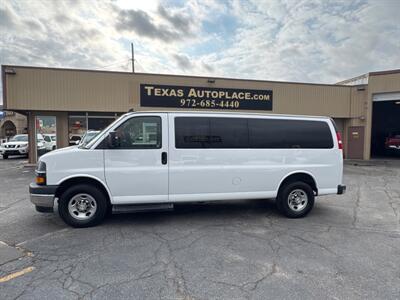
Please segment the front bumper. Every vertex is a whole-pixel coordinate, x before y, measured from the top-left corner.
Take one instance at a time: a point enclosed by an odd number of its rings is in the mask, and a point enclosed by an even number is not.
[[[29,187],[30,199],[31,202],[36,206],[42,207],[53,208],[54,204],[55,193],[57,188],[58,187],[53,185],[51,186],[40,186],[34,183],[31,183]]]
[[[338,185],[337,190],[337,194],[344,194],[346,191],[346,185]]]
[[[3,155],[3,154],[10,155],[23,155],[28,153],[28,149],[26,148],[4,148],[0,149],[0,154]]]

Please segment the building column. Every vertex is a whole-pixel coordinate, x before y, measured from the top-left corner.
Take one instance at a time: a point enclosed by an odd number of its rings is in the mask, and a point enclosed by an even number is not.
[[[31,112],[33,111],[27,113],[28,129],[29,153],[29,163],[33,164],[37,162],[36,141],[36,116],[56,116],[56,128],[57,148],[63,148],[69,146],[68,125],[68,112]]]
[[[27,119],[28,137],[29,149],[28,153],[29,159],[29,163],[32,164],[36,163],[36,158],[37,152],[36,154],[35,129],[35,117],[34,112],[28,112],[27,115]]]
[[[61,148],[68,147],[69,145],[69,130],[68,125],[69,127],[68,120],[68,113],[66,112],[58,112],[54,115],[56,115],[56,124],[57,130],[56,128],[57,134],[57,148]]]
[[[366,120],[365,124],[364,151],[364,160],[369,160],[371,156],[371,144],[372,124],[372,119],[373,107],[372,94],[368,91],[368,96],[366,100]]]

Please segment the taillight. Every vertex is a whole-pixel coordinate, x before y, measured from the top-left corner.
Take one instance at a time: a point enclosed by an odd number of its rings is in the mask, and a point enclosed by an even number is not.
[[[343,145],[340,132],[336,132],[337,140],[338,144],[338,148],[342,150],[343,150]]]

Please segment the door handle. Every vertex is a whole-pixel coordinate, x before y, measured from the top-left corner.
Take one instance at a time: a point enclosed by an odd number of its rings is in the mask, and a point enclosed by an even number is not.
[[[167,164],[167,152],[162,152],[161,155],[161,161],[163,165]]]

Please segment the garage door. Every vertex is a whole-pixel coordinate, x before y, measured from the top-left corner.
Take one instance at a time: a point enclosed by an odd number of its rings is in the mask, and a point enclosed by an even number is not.
[[[374,94],[373,96],[373,100],[374,102],[379,101],[393,101],[400,100],[400,92],[397,92],[393,93],[388,93]]]
[[[373,95],[372,125],[371,150],[371,155],[376,157],[379,156],[400,156],[400,150],[390,148],[392,139],[400,134],[400,92],[395,93],[382,93]]]

